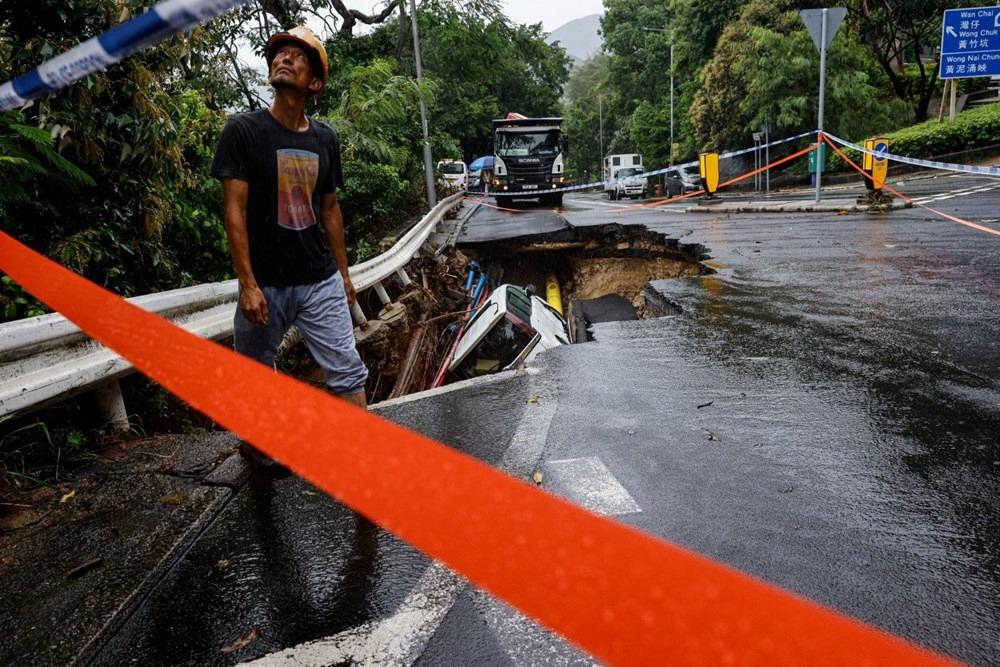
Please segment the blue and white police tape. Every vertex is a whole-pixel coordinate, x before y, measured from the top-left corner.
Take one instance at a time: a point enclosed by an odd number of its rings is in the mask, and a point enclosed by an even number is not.
[[[104,69],[138,51],[222,14],[248,0],[164,0],[144,13],[76,46],[12,80],[0,85],[0,112],[22,106],[30,100],[41,98],[90,74]]]
[[[862,153],[868,153],[880,159],[887,159],[897,162],[941,170],[979,175],[1000,176],[1000,167],[967,165],[926,160],[897,155],[886,152],[878,152],[866,149],[862,146],[839,138],[824,131],[825,136],[842,145]]]
[[[585,184],[547,189],[540,189],[536,191],[517,191],[517,195],[547,195],[586,190],[598,188],[616,183],[615,179],[609,179]],[[720,160],[734,157],[786,143],[802,139],[816,134],[816,131],[810,131],[757,146],[724,153],[720,154]],[[695,160],[635,175],[628,178],[646,178],[674,172],[679,174],[681,170],[699,166],[699,161]],[[491,193],[467,193],[469,197],[484,196],[491,196],[497,194],[495,191]]]

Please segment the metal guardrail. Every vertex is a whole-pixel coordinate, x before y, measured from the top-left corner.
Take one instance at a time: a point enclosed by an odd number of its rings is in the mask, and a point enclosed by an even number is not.
[[[58,313],[0,324],[0,416],[26,412],[98,388],[98,401],[109,424],[127,425],[127,416],[116,380],[134,371],[131,364],[82,333],[78,327]],[[190,332],[205,338],[217,340],[231,336],[238,289],[236,279],[135,297],[127,300],[139,307],[166,317]],[[358,292],[374,288],[385,305],[391,302],[381,282],[396,274],[405,285],[411,283],[403,269],[419,250],[431,232],[449,211],[461,203],[464,194],[458,193],[441,201],[385,253],[348,269]],[[364,325],[367,319],[357,302],[351,312],[359,324]]]

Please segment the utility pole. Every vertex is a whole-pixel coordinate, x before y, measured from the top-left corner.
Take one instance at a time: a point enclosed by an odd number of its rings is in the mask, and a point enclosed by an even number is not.
[[[422,91],[423,83],[423,72],[420,47],[418,23],[415,0],[410,0],[411,17],[417,80],[421,87],[420,101],[421,121],[424,145],[423,150],[427,196],[429,208],[433,208],[437,205],[432,163],[432,155],[429,140],[427,109]]]

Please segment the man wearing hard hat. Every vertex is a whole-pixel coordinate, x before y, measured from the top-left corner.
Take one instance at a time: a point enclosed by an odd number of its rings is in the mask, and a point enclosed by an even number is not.
[[[357,352],[349,308],[356,295],[348,273],[343,220],[336,192],[343,184],[339,143],[335,130],[305,114],[308,98],[322,91],[328,77],[328,56],[322,43],[308,27],[299,27],[271,36],[266,47],[269,81],[276,93],[271,108],[233,115],[224,128],[210,172],[223,183],[226,230],[239,287],[239,305],[235,315],[234,335],[236,351],[273,367],[278,346],[290,325],[298,327],[314,359],[324,370],[329,391],[364,408],[367,371]]]

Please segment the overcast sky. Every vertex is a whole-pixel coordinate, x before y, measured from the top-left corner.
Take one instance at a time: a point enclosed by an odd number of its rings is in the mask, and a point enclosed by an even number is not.
[[[512,19],[520,23],[531,24],[541,22],[547,32],[551,32],[571,20],[593,14],[603,14],[604,10],[602,0],[504,0],[507,15]]]

